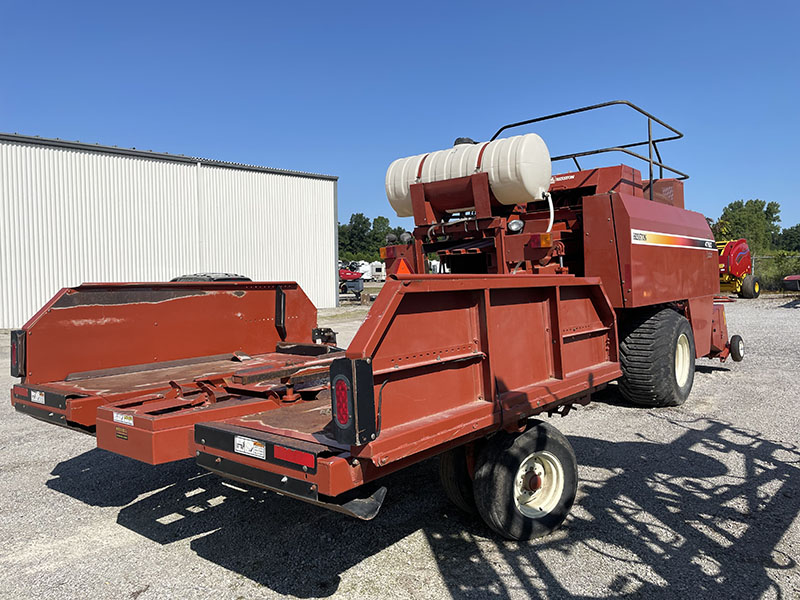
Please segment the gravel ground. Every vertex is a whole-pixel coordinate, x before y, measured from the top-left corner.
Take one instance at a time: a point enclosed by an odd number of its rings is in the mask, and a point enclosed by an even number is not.
[[[481,522],[465,517],[447,503],[438,484],[434,459],[387,478],[389,493],[382,511],[373,522],[363,522],[267,492],[235,489],[198,470],[190,460],[154,468],[96,449],[91,437],[42,423],[15,413],[6,400],[0,408],[0,598],[265,598],[278,597],[517,598],[800,598],[800,419],[795,392],[800,381],[800,298],[764,297],[727,306],[730,332],[744,335],[748,353],[743,364],[700,361],[692,395],[683,407],[648,411],[623,405],[612,385],[592,405],[555,422],[573,443],[580,466],[581,482],[576,505],[564,526],[547,540],[520,544],[497,540]],[[320,321],[340,332],[340,342],[351,337],[367,309],[355,306],[322,313]],[[8,333],[0,332],[0,364],[8,364]],[[13,379],[3,376],[0,385],[7,390]]]

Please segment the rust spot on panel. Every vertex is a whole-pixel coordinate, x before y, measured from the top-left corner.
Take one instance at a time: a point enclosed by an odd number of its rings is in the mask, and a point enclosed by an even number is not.
[[[202,290],[193,290],[181,289],[177,290],[167,289],[152,289],[148,290],[136,289],[122,289],[118,291],[101,290],[81,291],[77,293],[63,295],[53,306],[53,308],[66,308],[78,306],[104,305],[147,304],[158,303],[179,298],[205,295],[209,292]]]

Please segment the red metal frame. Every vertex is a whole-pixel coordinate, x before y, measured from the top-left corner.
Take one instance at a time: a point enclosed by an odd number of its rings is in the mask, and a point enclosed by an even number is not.
[[[12,404],[25,406],[31,411],[42,411],[42,405],[31,401],[28,389],[40,390],[57,401],[45,406],[48,412],[72,424],[88,428],[94,427],[98,407],[145,394],[164,393],[170,389],[170,381],[191,382],[198,378],[225,378],[244,367],[237,356],[247,357],[246,364],[252,367],[269,363],[278,343],[285,339],[300,343],[311,343],[311,331],[316,325],[316,309],[296,282],[181,282],[177,283],[125,283],[87,284],[61,290],[23,326],[26,340],[26,375],[16,393],[12,393]],[[281,325],[278,307],[281,297],[285,318]]]
[[[254,435],[284,435],[287,445],[298,440],[323,444],[334,455],[318,458],[316,474],[302,473],[302,480],[314,485],[319,494],[334,496],[447,448],[484,436],[499,429],[518,430],[529,416],[588,401],[590,392],[621,375],[618,361],[615,314],[598,280],[566,276],[527,276],[471,275],[448,277],[427,275],[389,278],[347,351],[347,359],[368,361],[374,380],[371,397],[381,426],[374,440],[344,448],[335,442],[328,428],[331,414],[306,428],[290,420],[299,429],[287,429],[279,425],[284,408],[208,424],[203,427],[235,427]],[[219,458],[225,464],[239,464],[296,478],[297,471],[199,442],[196,451]],[[307,402],[309,411],[315,411],[320,399]]]
[[[99,447],[155,465],[196,455],[201,467],[312,502],[323,502],[412,463],[500,430],[521,431],[531,415],[569,411],[574,405],[587,403],[594,391],[621,376],[617,324],[636,308],[670,306],[685,315],[693,328],[697,356],[727,358],[730,352],[723,305],[714,303],[719,290],[717,251],[704,216],[683,209],[683,187],[678,180],[643,180],[638,170],[622,165],[554,176],[548,198],[506,207],[493,196],[486,173],[410,186],[415,223],[412,242],[382,249],[390,275],[347,350],[311,344],[317,312],[297,284],[240,282],[145,284],[89,284],[61,291],[26,324],[20,342],[27,367],[23,382],[12,389],[12,403],[20,410],[61,425],[95,428]],[[424,275],[427,255],[435,252],[454,272],[450,275]]]

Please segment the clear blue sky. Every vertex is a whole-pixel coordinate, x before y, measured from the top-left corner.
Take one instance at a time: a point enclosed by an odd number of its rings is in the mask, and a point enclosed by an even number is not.
[[[665,160],[692,175],[686,186],[687,206],[715,218],[730,200],[757,198],[781,203],[784,228],[800,221],[798,186],[800,75],[800,2],[671,2],[660,8],[649,2],[319,2],[44,2],[0,0],[0,130],[339,175],[339,220],[347,221],[351,212],[394,217],[382,188],[386,167],[394,158],[449,147],[457,135],[486,140],[503,123],[613,99],[630,99],[685,132],[686,139],[663,148]],[[644,133],[644,125],[618,110],[539,129],[554,154],[631,141]],[[570,170],[564,162],[555,171]]]

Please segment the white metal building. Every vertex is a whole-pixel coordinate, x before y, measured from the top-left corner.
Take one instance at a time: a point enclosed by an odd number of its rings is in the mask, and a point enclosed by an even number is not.
[[[334,307],[337,301],[337,177],[141,151],[0,133],[0,328],[20,328],[58,289],[88,282],[139,281],[166,281],[178,275],[200,272],[230,272],[247,276],[256,281],[285,280],[297,281],[317,307]]]

